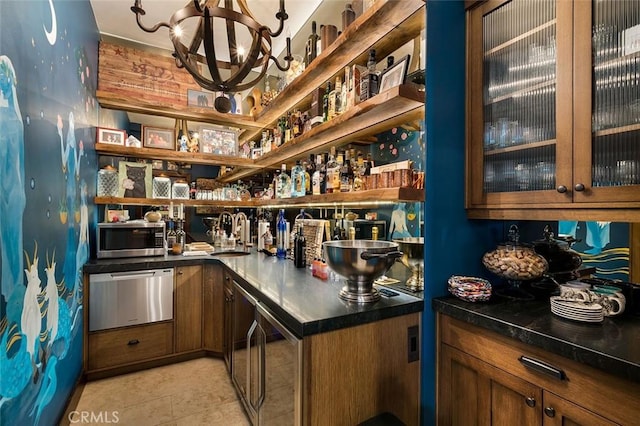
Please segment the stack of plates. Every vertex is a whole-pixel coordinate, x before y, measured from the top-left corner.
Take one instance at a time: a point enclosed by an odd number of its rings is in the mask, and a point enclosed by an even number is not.
[[[569,299],[558,296],[551,296],[550,301],[551,309],[552,313],[561,317],[577,321],[598,323],[604,320],[603,308],[599,303],[592,303]]]
[[[489,300],[491,293],[491,285],[488,281],[481,278],[462,276],[451,276],[448,281],[448,291],[453,295],[463,300],[471,302],[481,302]]]

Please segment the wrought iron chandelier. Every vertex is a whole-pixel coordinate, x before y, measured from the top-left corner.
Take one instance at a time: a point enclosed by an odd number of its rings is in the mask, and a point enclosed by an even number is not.
[[[284,5],[284,0],[280,0],[279,10],[275,16],[279,21],[279,28],[274,32],[268,27],[260,24],[251,13],[245,0],[236,0],[240,11],[233,10],[234,0],[192,0],[173,14],[168,22],[160,22],[152,27],[145,26],[141,21],[141,16],[145,15],[141,0],[136,0],[131,9],[136,15],[137,24],[142,30],[152,33],[163,27],[167,27],[174,47],[174,55],[178,68],[185,68],[199,85],[205,89],[216,92],[232,93],[251,88],[265,75],[271,58],[280,71],[288,71],[292,59],[290,38],[286,37],[286,54],[284,67],[272,54],[272,38],[278,37],[283,32],[284,22],[288,17]],[[229,61],[221,60],[216,48],[214,37],[214,20],[220,24],[225,20],[229,57]],[[197,19],[195,34],[187,46],[184,41],[183,25],[187,19]],[[250,47],[240,46],[237,39],[236,24],[246,27],[251,38]],[[228,111],[227,106],[228,98],[217,98],[216,109]],[[201,63],[206,65],[211,77],[202,74]],[[225,79],[221,74],[220,69],[228,70],[230,76]],[[197,53],[204,42],[205,57]],[[257,76],[249,74],[258,67]]]

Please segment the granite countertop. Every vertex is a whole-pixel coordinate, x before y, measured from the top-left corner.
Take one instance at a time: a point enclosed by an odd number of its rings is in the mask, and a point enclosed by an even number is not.
[[[617,317],[609,317],[599,324],[582,323],[558,317],[550,313],[549,300],[519,301],[498,300],[487,303],[470,303],[451,297],[433,298],[432,305],[434,310],[458,319],[493,331],[607,372],[640,383],[640,317],[627,314]]]
[[[367,304],[357,304],[344,301],[337,296],[344,283],[342,279],[330,279],[326,281],[313,277],[309,268],[295,268],[292,261],[266,255],[253,250],[250,254],[236,257],[210,256],[180,256],[172,255],[119,259],[108,259],[92,260],[84,265],[84,272],[90,274],[129,271],[219,262],[227,267],[241,287],[257,299],[269,310],[293,333],[300,338],[309,335],[362,324],[396,316],[423,311],[424,303],[420,294],[412,295],[397,290],[398,295],[393,297],[382,297],[378,302]],[[386,275],[406,280],[408,276],[403,266],[397,263]]]

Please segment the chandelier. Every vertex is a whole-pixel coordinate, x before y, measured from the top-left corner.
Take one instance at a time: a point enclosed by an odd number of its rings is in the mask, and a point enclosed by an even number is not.
[[[237,0],[240,12],[233,9],[234,0],[193,0],[174,13],[168,22],[160,22],[152,27],[145,26],[141,21],[141,16],[146,14],[141,0],[136,0],[131,9],[135,14],[138,26],[143,30],[150,33],[155,32],[162,27],[167,27],[174,49],[173,55],[179,68],[185,68],[202,88],[216,92],[238,92],[253,87],[266,73],[271,58],[280,71],[288,71],[292,59],[290,38],[286,37],[286,54],[284,67],[272,54],[272,38],[278,37],[282,33],[285,21],[288,17],[284,7],[284,0],[280,0],[280,7],[275,16],[279,21],[279,28],[274,32],[268,27],[260,24],[251,13],[245,0]],[[225,24],[229,61],[221,60],[214,38],[214,20],[216,25]],[[236,29],[237,23],[240,28],[245,27],[250,37],[250,47],[241,46]],[[219,96],[216,100],[216,109],[222,112],[228,112],[231,106],[228,98]],[[189,42],[185,43],[184,27],[189,24],[195,25],[195,33]],[[198,51],[204,42],[204,58]],[[201,73],[204,64],[210,75]],[[228,78],[222,76],[221,70],[227,70]]]

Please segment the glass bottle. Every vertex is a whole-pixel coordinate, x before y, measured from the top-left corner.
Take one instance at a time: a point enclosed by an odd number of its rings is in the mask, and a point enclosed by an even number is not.
[[[174,223],[171,219],[168,223],[168,229],[166,238],[167,242],[167,248],[170,252],[171,251],[173,246],[176,242],[177,241],[177,237],[176,232],[174,228]]]
[[[369,56],[367,64],[367,70],[362,74],[361,79],[361,85],[360,102],[364,101],[374,96],[378,93],[380,73],[376,70],[376,66],[375,49],[371,49],[369,52]]]
[[[312,175],[312,195],[321,195],[320,186],[320,176],[322,167],[324,166],[322,161],[322,157],[319,153],[316,157],[316,163],[315,170]]]
[[[353,191],[360,191],[365,189],[365,182],[363,177],[365,172],[364,158],[361,152],[359,152],[357,158],[356,167],[354,168]]]
[[[277,221],[276,228],[276,243],[277,249],[276,253],[277,257],[282,259],[286,258],[286,221],[284,215],[284,209],[280,209],[279,214]]]
[[[337,95],[337,89],[338,79],[336,79],[336,84],[333,89],[329,92],[328,103],[328,120],[332,120],[337,114],[337,102],[339,102],[339,95]]]
[[[336,165],[333,169],[332,174],[332,185],[334,194],[341,191],[341,173],[342,167],[344,163],[344,152],[339,152],[336,158]]]
[[[306,46],[306,52],[304,61],[306,69],[309,65],[317,56],[318,52],[317,48],[319,41],[319,37],[317,33],[316,21],[312,21],[312,31],[308,38]]]
[[[340,115],[343,111],[343,103],[342,96],[343,88],[341,76],[337,76],[335,85],[334,116]]]
[[[184,252],[186,241],[186,234],[184,230],[184,224],[182,220],[178,220],[177,224],[176,237],[176,244],[179,244],[181,247],[181,252]]]
[[[316,167],[314,161],[314,157],[311,153],[309,160],[304,162],[303,166],[305,170],[305,195],[312,195],[312,177],[315,172]]]
[[[294,264],[296,268],[306,268],[306,239],[303,233],[303,224],[304,223],[300,222],[294,242]]]
[[[291,198],[292,186],[291,178],[288,174],[286,170],[286,164],[282,164],[281,172],[278,177],[278,184],[276,188],[276,198]]]
[[[301,164],[300,160],[296,160],[296,164],[292,169],[291,176],[292,186],[291,193],[291,197],[300,197],[305,195],[305,171]]]
[[[323,121],[325,122],[329,121],[329,101],[331,89],[331,82],[329,81],[328,80],[324,95],[323,96]]]
[[[355,20],[356,14],[354,10],[353,11],[352,6],[349,2],[345,5],[345,9],[342,13],[342,32],[344,32],[351,23]]]
[[[335,147],[331,147],[329,158],[326,165],[326,193],[334,193],[334,172],[339,172],[339,167],[337,161],[335,157]],[[340,191],[338,184],[335,188],[336,192]],[[339,175],[338,177],[338,183],[339,181]]]
[[[341,167],[340,172],[340,192],[351,192],[353,185],[353,169],[351,165],[350,156],[350,152],[348,149],[345,153],[345,158]]]

